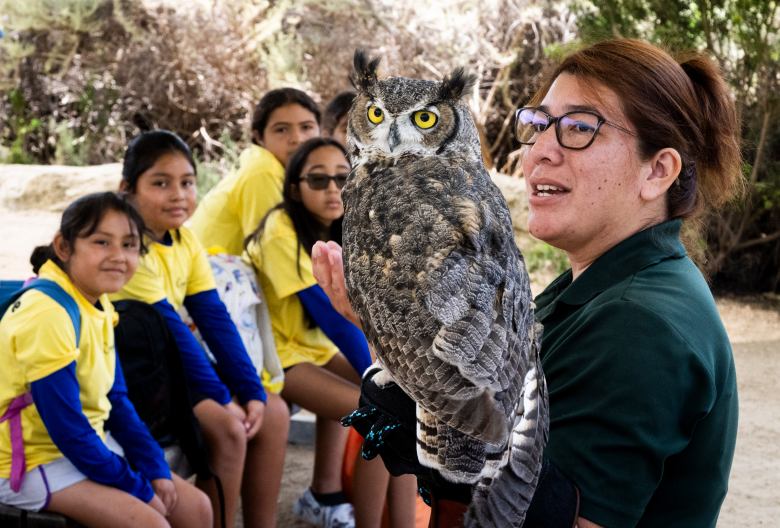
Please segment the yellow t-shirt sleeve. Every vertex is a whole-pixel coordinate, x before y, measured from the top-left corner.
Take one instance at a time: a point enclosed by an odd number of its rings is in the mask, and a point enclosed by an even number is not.
[[[187,279],[187,284],[185,296],[188,296],[217,288],[207,257],[207,253],[193,233],[185,228],[182,228],[181,233],[183,244],[190,254],[192,259],[192,265],[189,277]]]
[[[154,255],[150,250],[150,253],[143,257],[132,278],[123,288],[119,294],[112,295],[111,298],[115,300],[128,298],[138,300],[150,304],[154,304],[167,298],[164,278]]]
[[[239,167],[237,183],[231,193],[231,199],[241,225],[243,239],[248,236],[257,229],[260,222],[269,210],[280,203],[282,197],[280,186],[282,175],[275,175],[273,171],[262,162],[263,157],[251,157]]]
[[[37,381],[65,367],[77,359],[78,351],[76,344],[75,328],[71,319],[64,308],[43,293],[37,292],[30,292],[23,295],[20,307],[3,322],[12,326],[7,327],[10,334],[14,336],[12,342],[17,361],[24,370],[27,383]]]
[[[263,271],[271,284],[277,297],[281,299],[317,284],[312,271],[312,264],[309,255],[301,248],[298,254],[298,241],[294,234],[290,232],[289,236],[280,235],[267,238],[263,237],[261,244]]]

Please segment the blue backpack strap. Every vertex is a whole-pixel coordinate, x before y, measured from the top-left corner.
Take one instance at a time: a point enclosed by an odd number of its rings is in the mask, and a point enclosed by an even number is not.
[[[0,318],[5,314],[6,310],[14,304],[19,297],[27,291],[33,289],[40,291],[54,300],[64,308],[68,314],[74,327],[76,339],[76,347],[78,348],[80,341],[80,329],[81,325],[80,312],[76,301],[60,286],[52,280],[39,278],[34,280],[27,285],[13,293],[12,295],[0,304]]]

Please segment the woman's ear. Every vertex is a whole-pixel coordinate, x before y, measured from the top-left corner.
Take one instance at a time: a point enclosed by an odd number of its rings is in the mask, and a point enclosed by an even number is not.
[[[60,232],[57,232],[54,238],[52,245],[54,251],[57,257],[64,263],[68,262],[71,256],[72,251],[68,243],[62,236]]]
[[[129,185],[127,181],[123,179],[120,182],[119,188],[119,192],[124,193],[129,193],[130,191]]]
[[[641,198],[648,202],[653,201],[665,195],[668,190],[675,182],[680,173],[682,165],[681,157],[678,151],[672,148],[664,148],[655,153],[648,161],[643,164],[643,171],[640,194]]]

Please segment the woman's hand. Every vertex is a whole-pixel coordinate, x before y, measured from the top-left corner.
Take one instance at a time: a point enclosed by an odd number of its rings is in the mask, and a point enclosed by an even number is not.
[[[262,425],[264,416],[265,404],[258,400],[250,400],[245,404],[244,408],[246,412],[246,418],[244,422],[247,432],[247,438],[252,439],[257,433]]]
[[[342,248],[336,242],[330,241],[326,243],[319,241],[314,244],[312,251],[313,273],[319,285],[325,292],[336,310],[346,318],[362,329],[361,322],[353,310],[347,297],[343,264]]]
[[[172,513],[176,506],[178,498],[175,486],[172,480],[165,478],[161,478],[150,481],[155,493],[155,498],[158,498],[162,502],[165,511],[161,512],[165,517]],[[154,497],[150,503],[154,507],[152,503],[154,501]]]

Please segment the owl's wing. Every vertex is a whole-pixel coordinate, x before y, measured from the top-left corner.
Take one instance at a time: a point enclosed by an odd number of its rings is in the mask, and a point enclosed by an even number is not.
[[[533,322],[532,301],[525,268],[514,240],[509,212],[499,191],[485,173],[478,178],[484,185],[473,184],[457,195],[455,202],[456,226],[461,232],[461,243],[450,251],[427,275],[423,298],[423,306],[439,324],[431,349],[433,354],[443,362],[456,368],[462,379],[457,383],[442,377],[429,389],[453,400],[447,403],[446,423],[458,430],[485,439],[505,438],[511,427],[515,404],[518,400],[527,366],[530,343],[529,331]]]

